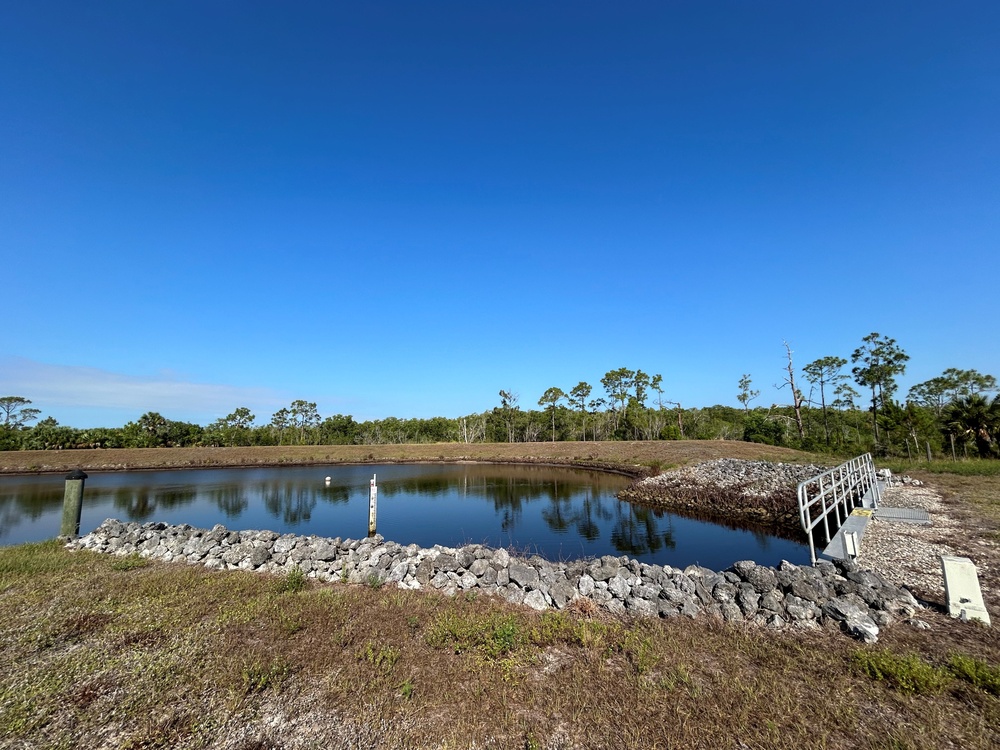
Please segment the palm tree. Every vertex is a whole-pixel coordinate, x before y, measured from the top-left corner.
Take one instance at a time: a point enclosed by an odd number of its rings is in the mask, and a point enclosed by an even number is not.
[[[993,453],[997,435],[1000,431],[1000,396],[995,396],[991,402],[980,394],[973,394],[953,401],[945,410],[945,422],[949,431],[964,439],[972,437],[981,458],[989,458]]]

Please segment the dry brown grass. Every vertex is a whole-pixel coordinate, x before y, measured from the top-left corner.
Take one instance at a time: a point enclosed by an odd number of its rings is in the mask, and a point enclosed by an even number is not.
[[[0,452],[0,473],[66,472],[76,468],[96,471],[223,466],[228,467],[284,464],[291,465],[424,461],[443,461],[534,462],[578,465],[590,468],[614,468],[635,474],[723,457],[795,462],[809,461],[813,456],[790,449],[733,441],[618,441],[612,442],[467,443],[356,446],[302,446],[230,448],[85,449],[81,450]]]
[[[877,647],[862,647],[836,632],[771,632],[691,619],[624,621],[583,611],[539,614],[487,597],[454,597],[393,589],[311,583],[297,592],[275,577],[160,563],[115,569],[113,557],[64,550],[50,543],[0,549],[0,747],[190,747],[237,748],[355,747],[834,748],[992,748],[1000,741],[1000,698],[943,671],[954,652],[999,666],[1000,644],[993,632],[928,613],[933,631],[891,628]],[[875,649],[894,655],[916,654],[920,664],[939,671],[944,688],[907,693],[858,669],[858,652]]]

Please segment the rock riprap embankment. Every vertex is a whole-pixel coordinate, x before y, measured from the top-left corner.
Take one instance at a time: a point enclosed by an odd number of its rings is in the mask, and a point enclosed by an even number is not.
[[[729,524],[738,523],[770,527],[794,538],[802,538],[796,491],[798,483],[826,471],[828,467],[723,458],[700,463],[639,480],[618,495],[623,500],[667,508]]]
[[[405,546],[377,536],[359,540],[283,534],[268,531],[231,531],[220,525],[207,530],[181,525],[124,523],[110,518],[92,533],[69,543],[71,547],[100,552],[206,565],[211,568],[286,573],[296,568],[318,580],[392,584],[404,589],[437,590],[449,595],[473,591],[503,596],[509,601],[536,609],[565,608],[577,599],[587,599],[611,612],[648,616],[708,616],[778,628],[836,626],[864,640],[875,640],[879,627],[913,615],[919,605],[910,593],[851,563],[820,563],[816,568],[783,562],[778,568],[764,567],[750,561],[737,562],[723,573],[692,565],[683,570],[614,556],[568,562],[549,562],[537,556],[520,559],[503,550],[471,545],[459,548]]]

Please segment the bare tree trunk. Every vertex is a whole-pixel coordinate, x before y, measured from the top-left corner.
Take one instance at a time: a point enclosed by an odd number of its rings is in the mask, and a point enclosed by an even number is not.
[[[789,378],[785,381],[790,385],[793,397],[793,405],[796,418],[796,423],[800,440],[804,440],[804,428],[801,411],[802,397],[795,385],[794,376],[794,370],[792,358],[792,353],[787,342],[783,342],[786,349],[788,361],[787,369]]]

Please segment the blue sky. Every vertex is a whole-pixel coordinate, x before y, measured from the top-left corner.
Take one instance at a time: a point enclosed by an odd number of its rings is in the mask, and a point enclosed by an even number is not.
[[[296,398],[316,402],[321,414],[350,413],[356,418],[457,416],[498,406],[498,390],[513,389],[530,408],[550,385],[568,389],[622,366],[663,375],[667,397],[689,406],[735,404],[739,377],[751,373],[761,404],[790,400],[782,382],[786,339],[799,367],[824,355],[848,357],[872,330],[895,338],[911,357],[900,393],[952,366],[1000,375],[996,328],[1000,196],[1000,5],[994,2],[625,2],[256,2],[245,0],[80,3],[34,0],[0,7],[0,223],[6,319],[0,356],[0,395],[24,395],[46,414],[74,426],[119,425],[150,410],[204,424],[246,405],[263,421]]]

